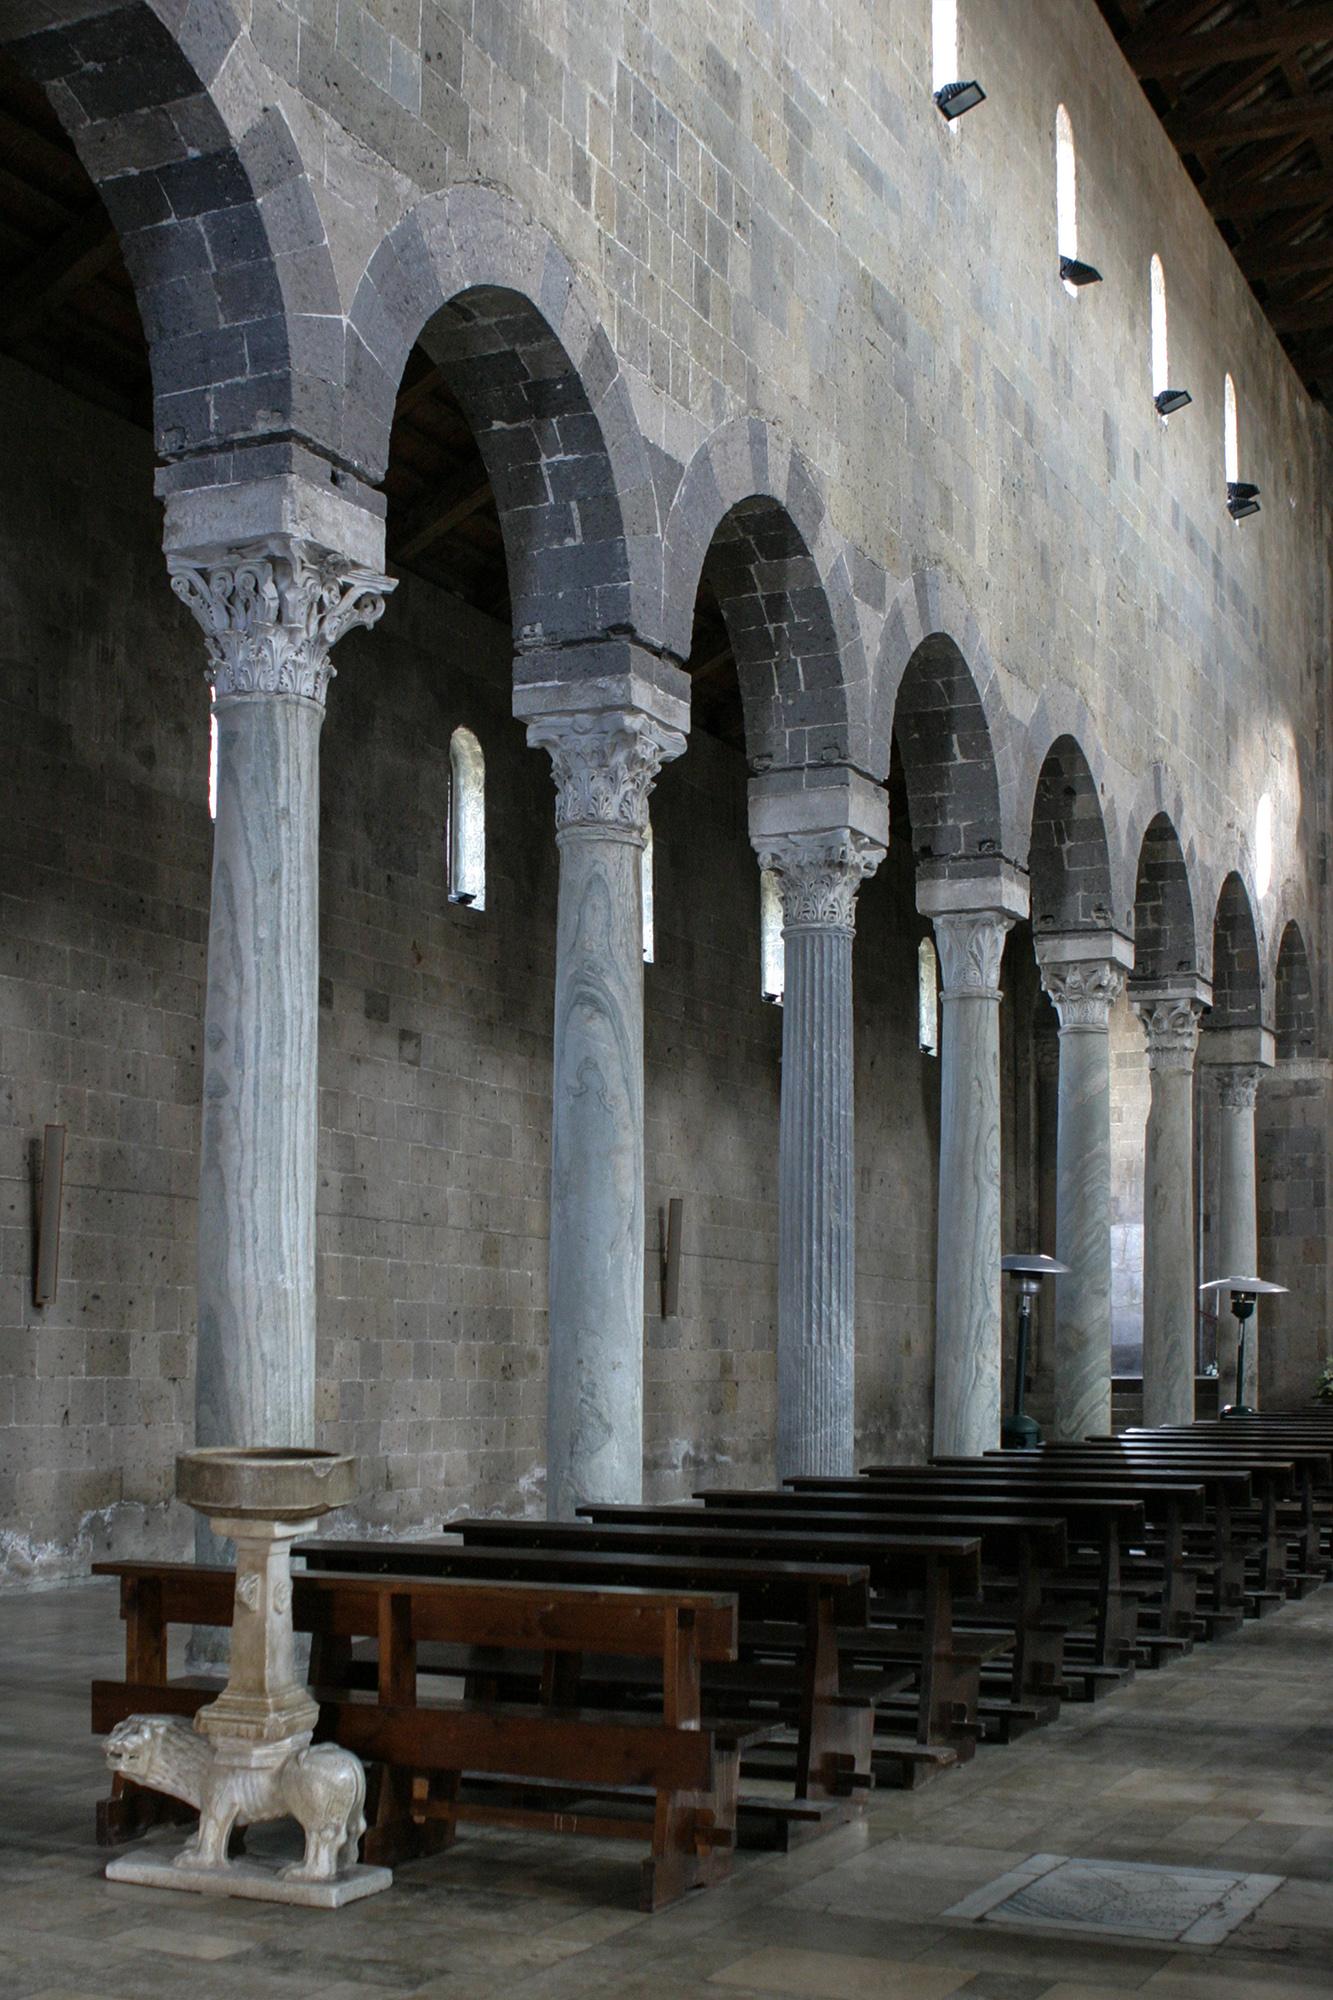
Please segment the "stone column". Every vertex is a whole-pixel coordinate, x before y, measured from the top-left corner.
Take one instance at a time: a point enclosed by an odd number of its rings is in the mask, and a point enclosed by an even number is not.
[[[1010,910],[992,908],[931,912],[941,967],[941,1123],[937,1252],[934,1450],[939,1455],[977,1455],[999,1444],[1002,1345],[999,1039],[1000,968],[1005,937],[1014,919]]]
[[[1144,994],[1133,1001],[1146,1033],[1151,1100],[1145,1131],[1143,1269],[1143,1422],[1150,1426],[1193,1422],[1195,1400],[1197,1298],[1196,1277],[1194,1183],[1195,1148],[1193,1083],[1202,1002],[1192,995]]]
[[[1036,1140],[1038,1155],[1038,1226],[1034,1249],[1054,1254],[1057,1228],[1058,1200],[1057,1152],[1058,1142],[1059,1034],[1044,1030],[1035,1034],[1033,1047],[1037,1099]],[[1033,1414],[1048,1423],[1054,1406],[1056,1300],[1054,1286],[1044,1283],[1034,1303],[1033,1326],[1037,1344],[1030,1368],[1034,1381]]]
[[[197,1428],[198,1446],[311,1445],[314,1431],[318,933],[318,747],[334,644],[349,628],[374,624],[393,585],[388,578],[296,534],[274,534],[238,546],[177,550],[168,557],[172,584],[205,631],[219,747],[205,1002],[198,1267]],[[200,1557],[217,1560],[216,1544],[201,1522]]]
[[[1056,1255],[1070,1270],[1057,1279],[1053,1437],[1059,1442],[1108,1433],[1111,1425],[1111,1206],[1109,1014],[1125,983],[1122,966],[1110,957],[1042,963],[1042,982],[1059,1015]]]
[[[855,898],[861,881],[875,869],[886,850],[864,833],[845,829],[774,836],[759,848],[760,866],[777,874],[783,903],[785,962],[779,1150],[778,1476],[848,1476],[854,1468],[855,1267],[852,956]]]
[[[636,707],[561,709],[529,720],[528,741],[551,755],[557,792],[556,817],[560,863],[555,1004],[549,1278],[547,1497],[551,1518],[571,1518],[581,1502],[637,1502],[642,1496],[643,1427],[644,1205],[643,1013],[641,857],[646,835],[648,797],[662,763],[684,751],[684,703],[674,702],[651,713]]]
[[[1257,1090],[1264,1069],[1258,1064],[1221,1062],[1210,1065],[1217,1096],[1217,1223],[1213,1256],[1214,1276],[1258,1275],[1255,1113]],[[1217,1341],[1220,1409],[1236,1401],[1238,1334],[1228,1298],[1219,1298]],[[1256,1407],[1259,1372],[1258,1311],[1247,1328],[1247,1400]]]

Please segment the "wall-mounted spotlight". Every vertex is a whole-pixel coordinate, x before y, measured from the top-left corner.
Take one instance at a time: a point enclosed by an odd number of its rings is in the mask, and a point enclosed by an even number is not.
[[[1190,393],[1183,389],[1166,388],[1156,393],[1153,399],[1155,408],[1160,416],[1166,417],[1189,405],[1192,400]]]
[[[1077,259],[1062,255],[1060,259],[1060,276],[1063,281],[1076,287],[1082,287],[1102,281],[1102,274],[1094,267]]]
[[[1261,511],[1258,495],[1260,490],[1257,485],[1249,482],[1231,481],[1227,485],[1227,507],[1232,519],[1238,521]]]
[[[942,86],[933,93],[935,104],[944,118],[951,122],[985,101],[986,94],[977,80],[953,82]]]

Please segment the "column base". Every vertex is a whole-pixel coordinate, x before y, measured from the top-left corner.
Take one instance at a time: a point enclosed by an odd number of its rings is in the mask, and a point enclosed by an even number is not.
[[[114,1858],[105,1869],[106,1880],[160,1888],[333,1910],[392,1887],[393,1873],[387,1868],[356,1865],[330,1881],[301,1880],[284,1874],[282,1867],[244,1858],[214,1866],[188,1862],[168,1855],[133,1854]]]

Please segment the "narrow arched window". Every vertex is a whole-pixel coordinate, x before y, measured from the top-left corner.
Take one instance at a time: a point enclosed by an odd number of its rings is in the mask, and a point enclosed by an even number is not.
[[[219,757],[218,726],[213,694],[210,688],[210,716],[208,802],[210,820],[215,821],[217,814]]]
[[[1167,309],[1164,273],[1160,257],[1154,254],[1151,260],[1150,273],[1151,351],[1152,391],[1155,399],[1169,388]]]
[[[1224,460],[1226,481],[1229,487],[1239,482],[1238,420],[1236,392],[1232,376],[1227,372],[1224,381]]]
[[[641,854],[640,874],[641,884],[642,952],[643,963],[652,963],[654,959],[654,849],[652,825],[650,821],[646,828],[644,845]]]
[[[1057,108],[1056,125],[1057,247],[1060,258],[1074,261],[1078,259],[1076,160],[1072,125],[1066,107],[1061,103]],[[1074,295],[1078,288],[1066,278],[1066,288]]]
[[[450,774],[448,842],[450,900],[483,910],[485,903],[485,774],[483,754],[478,739],[468,728],[460,726],[453,733],[450,746]]]
[[[921,1051],[932,1056],[938,1055],[939,990],[938,985],[938,963],[934,945],[931,937],[923,937],[918,949],[918,1038]]]
[[[932,90],[938,93],[960,78],[959,30],[958,23],[958,0],[932,0]]]
[[[781,1003],[785,989],[785,954],[782,901],[778,877],[775,871],[767,869],[760,872],[761,993],[764,1000],[776,1004]]]

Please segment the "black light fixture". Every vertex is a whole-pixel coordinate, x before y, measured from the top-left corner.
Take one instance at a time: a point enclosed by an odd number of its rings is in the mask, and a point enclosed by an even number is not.
[[[1068,1265],[1040,1253],[1017,1253],[1001,1257],[1001,1270],[1015,1279],[1018,1293],[1017,1332],[1012,1413],[1002,1421],[1001,1444],[1003,1449],[1032,1449],[1042,1442],[1040,1427],[1024,1410],[1027,1366],[1031,1327],[1032,1303],[1047,1276],[1067,1274]]]
[[[1153,398],[1155,408],[1160,416],[1166,417],[1189,405],[1193,400],[1188,390],[1168,388],[1158,391]]]
[[[1102,274],[1094,267],[1075,258],[1060,255],[1060,277],[1066,283],[1076,287],[1082,287],[1102,281]]]
[[[1290,1288],[1256,1277],[1241,1275],[1210,1281],[1198,1287],[1201,1294],[1217,1293],[1219,1308],[1224,1296],[1229,1296],[1231,1311],[1238,1324],[1236,1401],[1219,1412],[1220,1416],[1253,1416],[1257,1412],[1245,1402],[1246,1344],[1246,1325],[1253,1314],[1258,1296],[1286,1294]]]
[[[1232,519],[1238,521],[1261,511],[1258,495],[1261,489],[1251,482],[1229,481],[1227,485],[1227,507]]]
[[[951,122],[985,101],[986,94],[977,80],[949,82],[934,91],[933,95],[937,108],[945,119]]]

